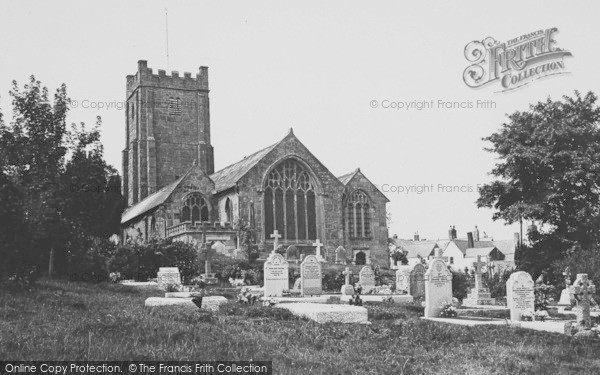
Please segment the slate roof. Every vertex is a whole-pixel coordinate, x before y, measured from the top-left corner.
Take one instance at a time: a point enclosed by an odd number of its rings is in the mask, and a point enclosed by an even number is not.
[[[224,168],[217,172],[216,172],[209,176],[215,184],[215,191],[220,192],[235,186],[238,181],[253,167],[274,148],[279,144],[279,142],[272,145],[246,157],[240,161]]]
[[[189,173],[191,171],[191,167],[183,176],[174,182],[168,185],[156,192],[148,196],[141,201],[132,206],[123,213],[121,219],[121,224],[124,224],[141,215],[157,207],[166,201],[181,182]]]
[[[489,255],[496,249],[498,249],[494,246],[490,247],[474,248],[468,248],[466,251],[465,257],[490,256]]]
[[[417,241],[397,239],[393,241],[397,247],[401,249],[406,253],[406,257],[410,259],[419,257],[427,259],[429,256],[434,255],[434,251],[438,246],[435,241]]]
[[[352,172],[344,175],[342,176],[337,177],[340,182],[345,185],[355,176],[358,171],[358,169],[357,169]]]

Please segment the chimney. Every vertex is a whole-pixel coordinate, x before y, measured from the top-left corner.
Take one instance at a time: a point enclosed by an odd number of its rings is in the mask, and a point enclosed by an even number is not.
[[[477,225],[475,226],[474,235],[474,241],[480,242],[478,241],[480,241],[480,236],[479,231]]]
[[[468,232],[467,234],[468,244],[467,248],[474,248],[473,232]]]
[[[420,239],[418,231],[416,233],[415,231],[414,237],[414,241],[420,241]]]
[[[452,239],[457,239],[457,232],[454,225],[453,227],[452,225]]]
[[[393,237],[394,240],[398,239],[398,235],[396,234],[394,234]]]
[[[448,239],[451,240],[453,239],[453,228],[451,225],[448,231]]]
[[[515,250],[519,249],[520,245],[520,236],[519,232],[515,232],[514,235],[514,242]]]

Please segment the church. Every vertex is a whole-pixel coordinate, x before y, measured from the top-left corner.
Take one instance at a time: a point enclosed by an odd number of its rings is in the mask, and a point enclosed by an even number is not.
[[[165,238],[192,243],[200,248],[203,243],[231,257],[239,246],[239,227],[243,222],[255,229],[260,258],[265,258],[276,244],[306,255],[317,253],[317,244],[325,261],[342,264],[375,264],[389,268],[387,241],[386,204],[388,200],[360,170],[336,177],[304,146],[291,129],[273,144],[215,172],[210,130],[208,67],[201,67],[195,77],[186,72],[182,78],[176,70],[169,75],[162,69],[156,75],[142,59],[135,75],[126,76],[126,136],[122,159],[122,192],[127,201],[127,208],[121,218],[122,241],[146,241]]]

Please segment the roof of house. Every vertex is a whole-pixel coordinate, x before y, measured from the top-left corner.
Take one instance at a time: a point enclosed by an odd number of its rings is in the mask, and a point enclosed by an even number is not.
[[[498,249],[496,247],[492,246],[493,247],[472,248],[468,248],[466,251],[465,257],[466,257],[489,256],[493,251]]]
[[[238,162],[228,166],[216,172],[209,176],[215,184],[215,191],[220,192],[235,186],[238,181],[266,155],[279,144],[279,142],[256,152],[246,157]]]
[[[397,239],[394,242],[396,246],[405,252],[407,258],[415,258],[420,257],[425,259],[434,254],[435,249],[439,247],[435,241],[417,241]]]

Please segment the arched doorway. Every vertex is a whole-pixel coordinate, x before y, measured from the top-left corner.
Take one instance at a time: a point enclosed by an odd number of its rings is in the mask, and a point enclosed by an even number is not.
[[[359,251],[361,252],[356,253],[355,260],[355,264],[358,265],[365,265],[366,263],[366,255],[363,251]]]

